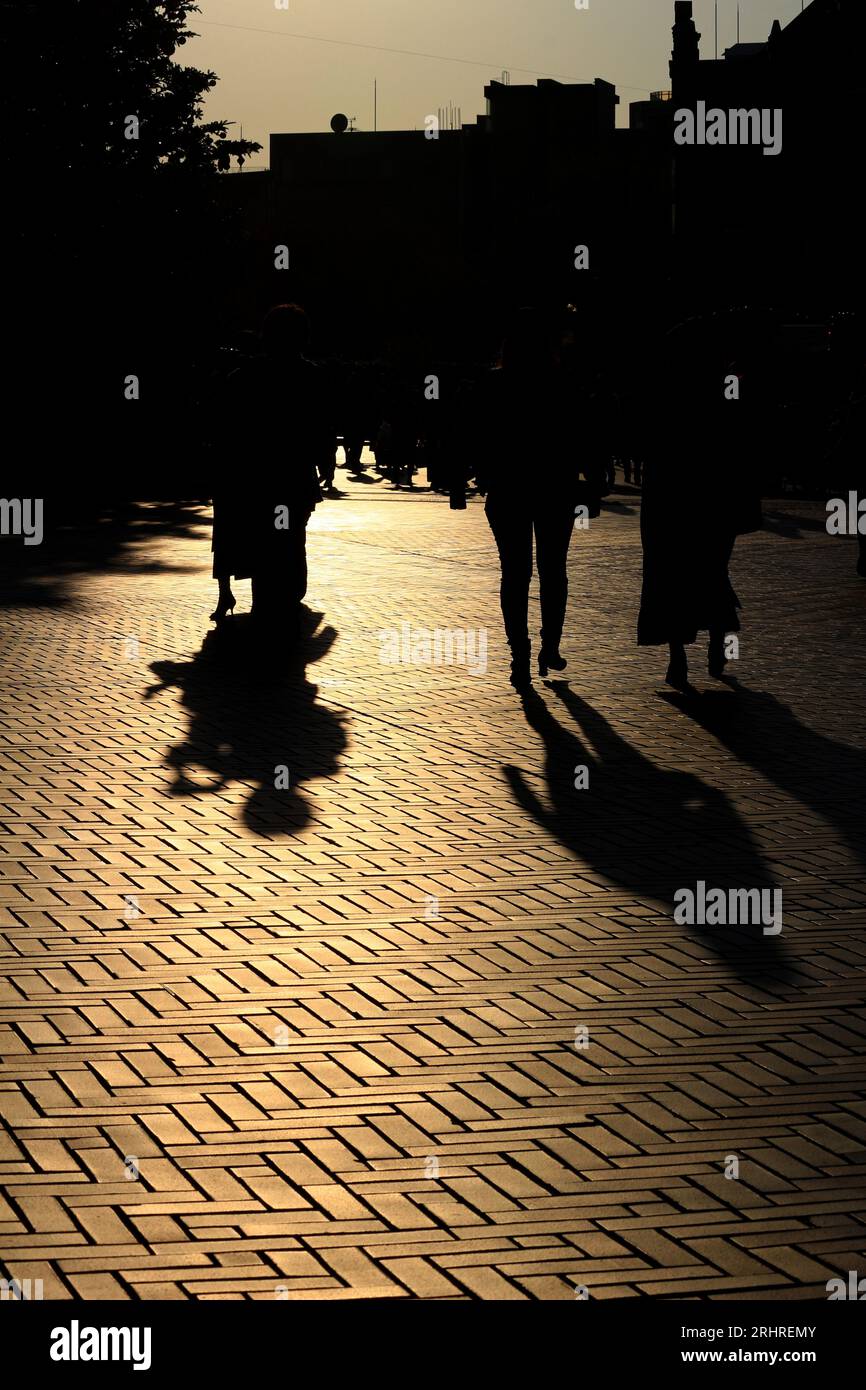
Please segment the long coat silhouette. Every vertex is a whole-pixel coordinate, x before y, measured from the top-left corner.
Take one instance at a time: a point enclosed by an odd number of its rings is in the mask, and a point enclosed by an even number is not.
[[[732,633],[740,630],[740,602],[729,578],[728,567],[736,537],[761,526],[760,492],[766,436],[753,375],[736,361],[726,360],[724,346],[711,341],[712,326],[698,322],[682,325],[668,339],[661,366],[645,402],[649,445],[644,469],[641,514],[643,581],[638,626],[639,645],[693,644],[699,632]]]
[[[226,382],[228,417],[220,480],[214,490],[214,576],[253,579],[253,612],[290,610],[298,606],[307,589],[306,525],[321,496],[317,469],[333,453],[333,427],[323,372],[300,352],[306,338],[306,318],[295,306],[281,306],[266,317],[263,336],[264,354],[248,359]]]

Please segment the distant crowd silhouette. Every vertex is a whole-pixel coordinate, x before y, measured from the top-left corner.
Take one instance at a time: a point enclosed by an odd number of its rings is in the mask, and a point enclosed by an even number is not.
[[[370,442],[380,475],[409,488],[421,460],[433,490],[449,494],[452,508],[463,509],[471,486],[482,496],[501,565],[500,601],[514,689],[526,693],[532,686],[529,592],[535,560],[542,620],[536,666],[541,677],[567,667],[560,650],[568,597],[567,556],[576,518],[597,518],[613,480],[615,456],[642,486],[641,523],[643,578],[637,625],[638,644],[669,648],[666,682],[681,692],[691,689],[686,649],[706,632],[708,674],[724,678],[728,637],[740,630],[740,603],[728,573],[736,539],[763,525],[761,500],[786,440],[775,404],[770,322],[760,314],[736,311],[686,321],[667,333],[638,390],[627,395],[601,378],[571,306],[565,324],[530,306],[516,312],[505,334],[497,364],[472,381],[450,382],[444,405],[438,376],[421,429],[419,393],[348,370],[335,389],[334,374],[307,358],[311,330],[305,311],[295,303],[271,308],[257,337],[247,334],[228,371],[217,378],[223,435],[214,445],[221,482],[214,495],[213,572],[220,589],[213,621],[225,623],[236,606],[231,580],[251,579],[253,620],[290,638],[299,636],[301,604],[307,589],[306,527],[323,495],[334,494],[338,438],[342,439],[347,466],[357,478],[364,477],[363,447]],[[852,316],[844,316],[833,328],[834,409],[828,412],[824,458],[836,483],[863,489],[863,432],[866,395],[862,332]],[[866,538],[860,537],[859,574],[866,575]],[[252,448],[257,464],[247,469],[240,463]]]

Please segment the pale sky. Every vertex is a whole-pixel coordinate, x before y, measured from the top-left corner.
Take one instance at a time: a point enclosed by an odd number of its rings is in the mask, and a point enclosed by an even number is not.
[[[484,112],[483,85],[509,70],[512,83],[533,82],[539,74],[577,82],[603,77],[616,86],[621,99],[619,122],[627,125],[627,103],[667,86],[674,0],[589,0],[589,10],[576,10],[574,0],[286,0],[237,0],[198,0],[200,12],[190,23],[201,36],[179,51],[180,60],[215,71],[221,79],[207,106],[208,114],[235,121],[246,137],[261,141],[265,149],[247,167],[266,167],[271,132],[328,131],[330,117],[339,110],[356,119],[357,129],[373,129],[373,83],[378,78],[378,128],[395,130],[423,127],[425,116],[450,103],[461,107],[464,124]],[[742,0],[741,41],[765,41],[775,17],[785,26],[801,9],[801,0]],[[714,56],[714,0],[694,0],[702,57]],[[736,41],[736,0],[719,0],[719,53]]]

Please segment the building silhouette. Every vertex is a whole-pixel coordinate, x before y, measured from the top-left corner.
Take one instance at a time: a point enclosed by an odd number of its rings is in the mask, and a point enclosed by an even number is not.
[[[691,0],[676,0],[671,65],[671,117],[680,108],[695,109],[700,100],[710,109],[780,111],[783,136],[781,154],[767,158],[758,147],[676,148],[673,166],[672,232],[678,279],[685,292],[703,300],[747,300],[826,311],[862,297],[859,249],[857,170],[862,161],[860,67],[866,28],[866,7],[858,0],[814,0],[784,28],[776,20],[766,42],[735,44],[717,60],[702,58]]]
[[[487,351],[501,316],[517,303],[576,304],[599,334],[620,337],[689,313],[745,302],[822,315],[860,300],[858,67],[864,39],[864,0],[814,0],[784,29],[777,21],[764,43],[738,43],[716,60],[703,57],[690,0],[675,0],[669,88],[630,105],[628,129],[615,126],[619,97],[610,83],[566,84],[546,79],[528,85],[489,82],[484,115],[456,129],[336,133],[271,135],[269,171],[224,175],[220,192],[237,213],[245,239],[226,285],[228,316],[248,321],[275,299],[302,298],[335,350],[362,355],[459,346],[465,355]],[[756,145],[681,146],[673,140],[677,111],[709,108],[782,112],[783,149],[773,158]],[[275,268],[275,248],[288,248],[289,270]],[[580,269],[575,264],[577,247],[588,248]]]

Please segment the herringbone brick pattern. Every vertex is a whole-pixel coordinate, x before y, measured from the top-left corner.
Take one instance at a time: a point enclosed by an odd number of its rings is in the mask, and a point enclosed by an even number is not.
[[[0,1251],[6,1277],[42,1279],[46,1297],[172,1299],[525,1298],[696,1297],[823,1298],[827,1279],[866,1266],[865,743],[862,714],[864,582],[855,579],[851,544],[825,536],[818,507],[779,503],[768,530],[739,542],[734,571],[746,608],[737,691],[718,686],[691,703],[662,694],[663,655],[633,646],[640,559],[636,498],[622,492],[573,544],[568,686],[550,685],[524,710],[506,682],[494,551],[479,503],[455,515],[441,499],[356,485],[313,519],[306,670],[278,649],[259,667],[243,624],[201,650],[214,597],[204,507],[169,535],[142,516],[103,568],[66,571],[8,591],[2,614],[0,981]],[[691,928],[673,922],[673,892],[702,878],[709,884],[782,887],[785,925],[777,938],[755,927]],[[489,667],[380,663],[381,630],[487,629]],[[574,788],[575,767],[588,768],[589,788]],[[288,769],[289,790],[275,788],[276,767]]]

